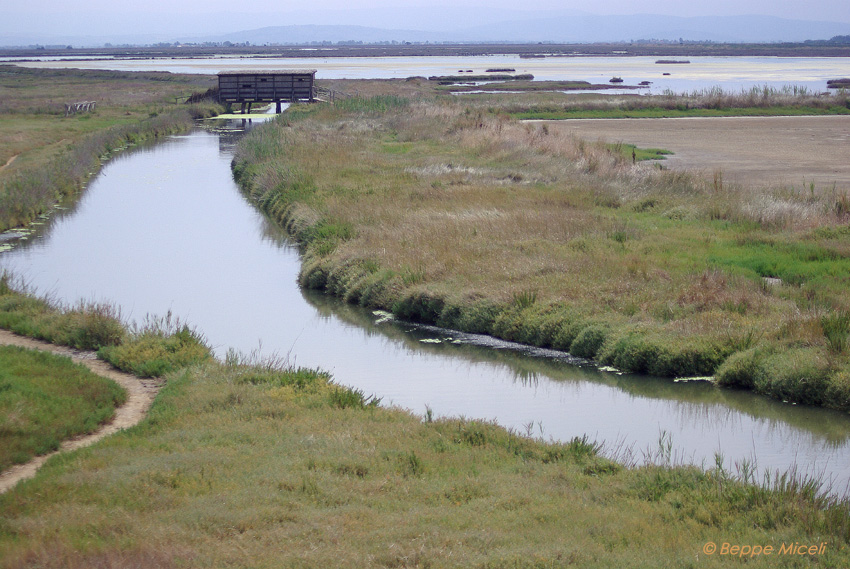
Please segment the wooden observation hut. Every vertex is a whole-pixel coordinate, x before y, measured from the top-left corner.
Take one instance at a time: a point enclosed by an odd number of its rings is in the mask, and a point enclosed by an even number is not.
[[[316,70],[276,70],[274,71],[226,71],[218,73],[219,83],[219,101],[226,104],[230,110],[233,103],[241,103],[241,112],[245,113],[246,107],[249,113],[252,104],[256,102],[276,102],[276,113],[281,113],[281,102],[312,101],[314,97],[314,82]]]

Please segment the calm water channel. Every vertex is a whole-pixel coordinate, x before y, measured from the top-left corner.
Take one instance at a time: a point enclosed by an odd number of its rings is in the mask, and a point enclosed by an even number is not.
[[[0,268],[13,272],[39,291],[70,303],[80,300],[110,301],[121,307],[125,319],[140,321],[148,314],[162,315],[169,311],[201,329],[220,356],[230,347],[246,352],[260,348],[264,354],[288,355],[298,365],[322,368],[332,373],[336,381],[382,397],[384,403],[402,406],[421,414],[429,407],[437,414],[492,419],[517,430],[562,440],[585,434],[616,449],[630,448],[636,457],[657,450],[660,433],[671,438],[676,457],[713,466],[715,451],[722,451],[730,464],[739,459],[754,459],[760,468],[787,469],[795,464],[805,473],[825,473],[843,490],[850,472],[850,417],[827,411],[783,404],[743,392],[718,389],[705,382],[686,382],[602,372],[589,365],[572,365],[563,354],[529,351],[507,344],[476,345],[478,339],[391,320],[297,288],[296,279],[300,261],[297,250],[244,199],[233,182],[229,167],[232,145],[241,125],[219,121],[218,127],[171,138],[155,146],[126,151],[108,163],[72,209],[59,212],[23,240],[5,238],[14,248],[0,253]]]

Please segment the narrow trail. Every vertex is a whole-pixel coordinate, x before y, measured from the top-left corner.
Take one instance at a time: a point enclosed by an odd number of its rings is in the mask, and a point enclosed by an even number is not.
[[[139,423],[145,415],[161,385],[160,380],[143,380],[132,375],[118,371],[108,364],[97,359],[94,352],[76,350],[16,335],[5,330],[0,330],[0,344],[17,346],[46,351],[70,357],[75,362],[85,365],[93,372],[116,382],[127,391],[128,397],[124,405],[116,409],[114,417],[111,421],[100,426],[95,432],[73,438],[62,443],[59,450],[35,458],[26,463],[14,466],[0,473],[0,495],[12,488],[21,480],[33,477],[39,468],[51,457],[56,454],[88,446],[109,435]]]
[[[0,171],[2,171],[12,164],[18,156],[19,155],[13,155],[13,156],[9,158],[7,162],[4,165],[0,166]]]

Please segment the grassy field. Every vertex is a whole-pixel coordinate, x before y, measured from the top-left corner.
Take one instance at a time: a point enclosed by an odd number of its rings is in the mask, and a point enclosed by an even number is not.
[[[193,118],[217,113],[222,109],[210,103],[188,105],[177,104],[193,93],[204,92],[214,84],[214,79],[207,76],[182,76],[163,73],[126,73],[107,71],[58,70],[35,70],[0,64],[0,206],[0,231],[25,224],[50,210],[57,201],[74,196],[110,153],[143,140],[189,128]],[[96,100],[95,110],[66,115],[65,104]]]
[[[522,124],[503,112],[516,104],[513,97],[496,107],[415,93],[407,81],[396,94],[361,96],[334,106],[296,107],[280,120],[254,131],[240,146],[234,173],[249,195],[305,245],[302,284],[366,306],[388,309],[401,317],[563,350],[629,371],[671,376],[716,375],[720,384],[746,387],[791,401],[850,410],[848,267],[850,196],[827,189],[755,189],[729,186],[719,172],[711,181],[633,161],[629,153],[549,130],[545,124]]]
[[[112,416],[115,408],[125,400],[125,394],[119,386],[90,372],[84,367],[74,364],[67,358],[10,346],[0,346],[0,472],[12,465],[25,462],[34,456],[48,453],[58,448],[61,441],[79,434],[89,433]]]
[[[848,506],[835,499],[817,497],[817,485],[777,476],[775,490],[740,483],[740,475],[717,468],[700,469],[671,465],[662,440],[649,466],[627,468],[599,455],[597,446],[582,438],[558,445],[531,439],[484,422],[453,419],[424,420],[399,410],[377,407],[369,396],[336,386],[322,373],[288,367],[287,363],[231,357],[227,363],[209,362],[172,372],[145,422],[82,451],[52,459],[36,476],[0,498],[0,567],[485,567],[489,568],[598,567],[727,567],[732,556],[702,553],[707,542],[775,547],[774,554],[754,556],[747,564],[754,567],[845,567],[850,560]],[[785,543],[817,545],[817,555],[777,554]]]

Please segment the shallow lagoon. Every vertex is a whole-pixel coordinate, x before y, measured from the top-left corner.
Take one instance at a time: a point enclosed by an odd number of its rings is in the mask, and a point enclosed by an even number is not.
[[[816,92],[826,91],[826,80],[847,76],[850,72],[850,58],[821,57],[817,58],[763,57],[688,57],[689,64],[657,64],[658,57],[593,56],[553,57],[524,59],[516,55],[489,55],[469,57],[358,57],[256,58],[234,57],[171,59],[121,59],[29,61],[19,64],[31,67],[62,67],[135,71],[167,71],[177,73],[215,74],[221,71],[244,69],[316,69],[318,79],[406,78],[413,76],[454,75],[461,69],[481,73],[490,68],[515,68],[517,73],[531,73],[539,80],[584,80],[593,83],[607,83],[613,76],[622,77],[625,85],[636,85],[643,80],[653,82],[648,88],[635,91],[642,93],[661,93],[668,89],[678,93],[719,87],[727,91],[737,92],[755,87],[795,85]]]

